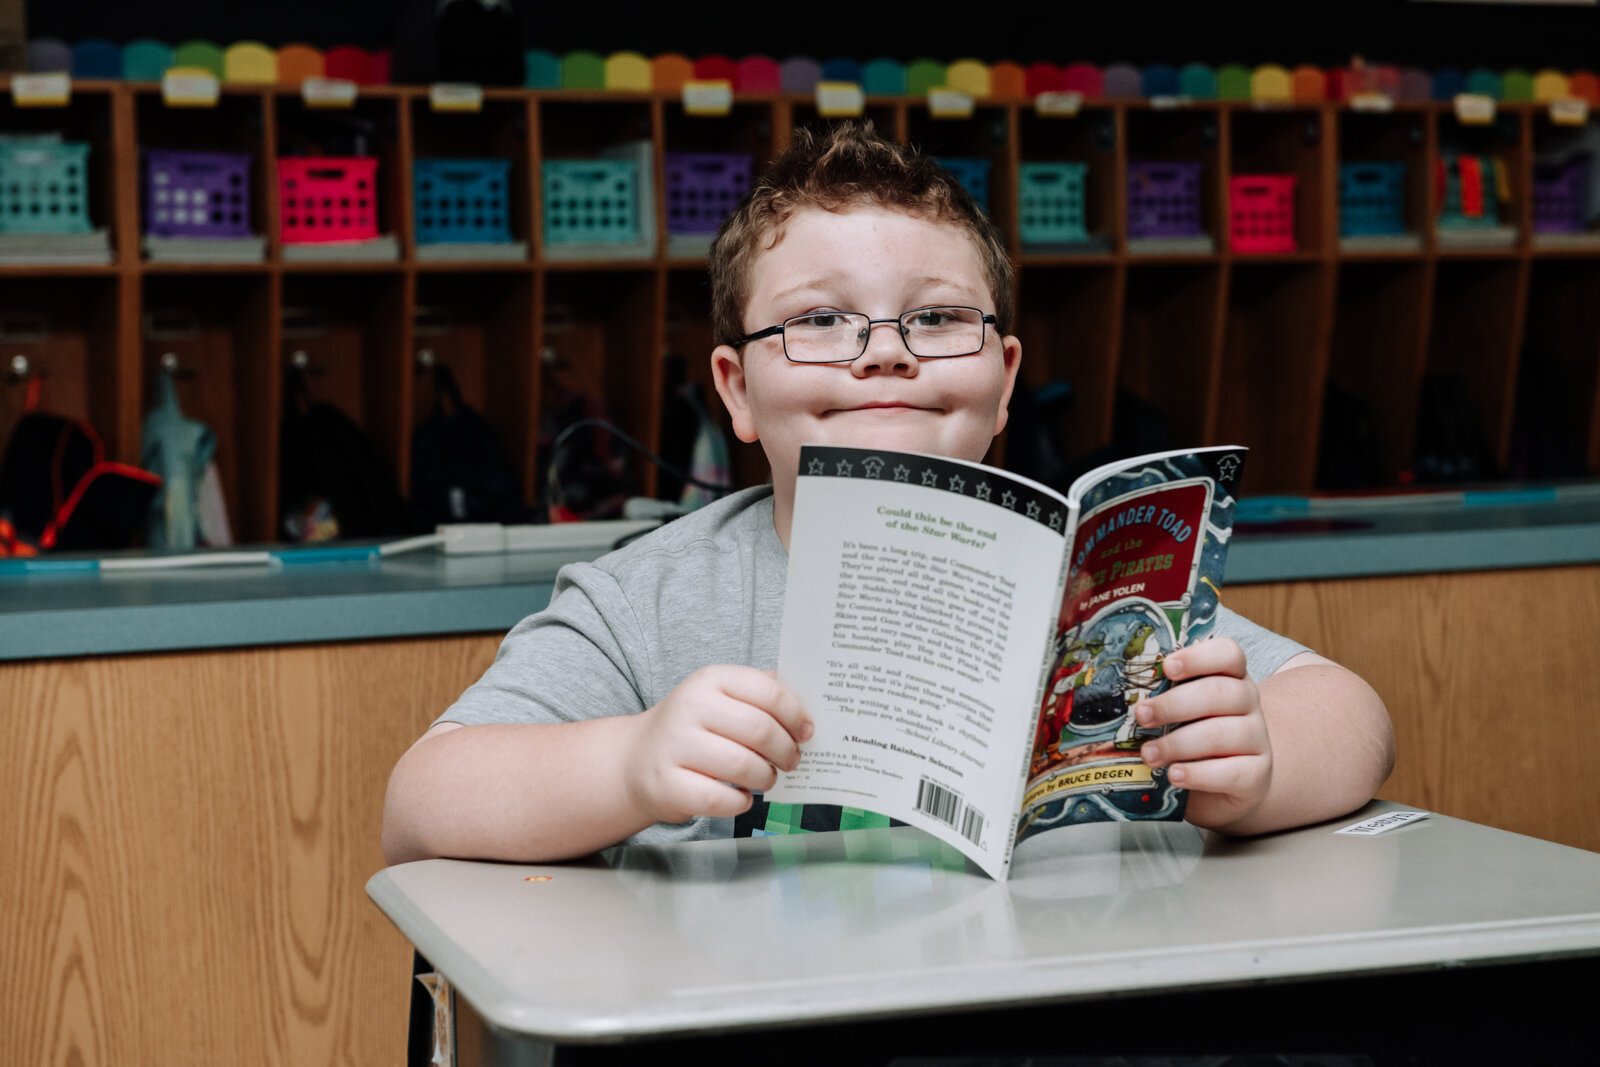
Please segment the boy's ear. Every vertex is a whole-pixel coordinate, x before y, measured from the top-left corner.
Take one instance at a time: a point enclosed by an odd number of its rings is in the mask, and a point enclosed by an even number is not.
[[[754,443],[759,439],[749,403],[748,382],[739,352],[731,346],[719,345],[713,349],[711,356],[712,378],[717,392],[729,414],[734,433],[743,443]]]
[[[1013,393],[1016,379],[1019,371],[1021,355],[1021,342],[1017,337],[1008,335],[1001,338],[1004,373],[1004,383],[998,409],[995,430],[996,437],[1002,432],[1007,424],[1009,403]]]

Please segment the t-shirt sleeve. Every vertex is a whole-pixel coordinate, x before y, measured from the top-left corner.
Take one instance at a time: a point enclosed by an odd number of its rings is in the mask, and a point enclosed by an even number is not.
[[[1294,656],[1311,650],[1301,644],[1258,625],[1225,607],[1220,606],[1213,634],[1231,638],[1238,643],[1246,656],[1248,675],[1258,684]]]
[[[638,679],[649,677],[638,618],[611,574],[589,564],[572,564],[560,570],[549,607],[517,624],[503,640],[495,660],[481,678],[435,721],[467,725],[572,722],[645,710]]]

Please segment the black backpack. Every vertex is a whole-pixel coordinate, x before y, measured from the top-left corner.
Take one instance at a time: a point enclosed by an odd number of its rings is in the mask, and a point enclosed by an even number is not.
[[[426,530],[443,523],[477,522],[522,523],[530,521],[530,512],[523,499],[519,478],[486,418],[463,402],[452,371],[442,364],[433,368],[436,401],[432,413],[415,428],[411,444],[410,502],[414,526]]]
[[[289,409],[285,415],[280,438],[279,499],[283,535],[291,541],[304,543],[339,538],[372,538],[408,533],[407,511],[392,472],[364,432],[338,408],[325,402],[311,402],[304,374],[297,370],[290,372]]]
[[[0,518],[11,536],[32,547],[44,550],[99,550],[128,548],[138,544],[145,530],[150,507],[163,482],[158,476],[133,466],[105,461],[101,439],[86,422],[33,410],[22,417],[13,430],[0,465]]]

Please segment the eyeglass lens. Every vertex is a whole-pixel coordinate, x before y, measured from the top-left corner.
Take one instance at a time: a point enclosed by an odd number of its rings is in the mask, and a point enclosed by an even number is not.
[[[855,360],[866,350],[872,326],[868,316],[859,313],[825,312],[790,319],[785,322],[783,336],[788,359],[804,362],[841,362]],[[934,358],[973,354],[984,348],[985,326],[982,314],[977,308],[951,307],[920,308],[900,316],[898,326],[908,350],[919,358]]]

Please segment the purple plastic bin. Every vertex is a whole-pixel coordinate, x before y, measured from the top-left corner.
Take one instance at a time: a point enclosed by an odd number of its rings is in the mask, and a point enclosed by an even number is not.
[[[1567,233],[1584,231],[1587,225],[1588,159],[1580,158],[1557,164],[1535,164],[1533,178],[1533,229],[1538,232]]]
[[[665,160],[667,195],[667,223],[669,232],[676,234],[712,234],[749,191],[753,159],[749,154],[724,153],[667,152]]]
[[[1128,235],[1132,238],[1157,237],[1187,237],[1202,235],[1201,180],[1203,164],[1196,162],[1130,162],[1128,166]]]
[[[244,154],[183,151],[149,150],[145,151],[144,230],[149,236],[179,238],[225,238],[249,236],[251,232],[249,200],[251,156]]]

